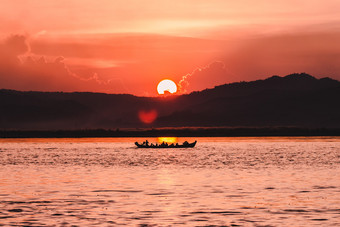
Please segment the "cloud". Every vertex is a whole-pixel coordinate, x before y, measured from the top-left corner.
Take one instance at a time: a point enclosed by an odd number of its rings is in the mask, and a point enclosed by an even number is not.
[[[232,81],[236,79],[236,76],[229,72],[226,68],[224,63],[220,61],[215,61],[204,67],[200,67],[195,69],[192,73],[186,74],[178,83],[180,92],[183,93],[195,91],[203,90],[207,88],[212,88],[215,86],[227,83]]]
[[[11,35],[3,41],[4,42],[0,44],[0,60],[1,67],[7,67],[16,66],[20,64],[20,59],[17,57],[28,52],[30,48],[27,42],[27,40],[25,36],[21,35]]]
[[[104,80],[96,73],[92,71],[91,76],[83,77],[73,72],[64,62],[64,57],[60,56],[48,59],[44,56],[40,56],[36,55],[30,51],[31,49],[28,41],[28,37],[24,35],[11,35],[0,44],[0,80],[1,88],[21,90],[57,91],[90,91],[109,92],[114,93],[116,88],[122,87],[123,86],[112,85],[113,79]]]
[[[157,95],[156,87],[159,81],[166,78],[179,82],[179,92],[184,93],[211,88],[217,85],[234,82],[262,79],[272,75],[285,75],[296,72],[306,72],[317,77],[328,76],[340,80],[340,47],[339,43],[340,33],[330,25],[300,31],[286,32],[281,32],[266,34],[234,36],[224,40],[203,39],[182,37],[139,34],[97,34],[69,36],[55,36],[49,33],[38,36],[12,35],[0,42],[0,88],[23,90],[66,91],[82,91],[116,93],[131,93],[137,95]],[[239,33],[220,30],[225,33],[223,37]]]
[[[111,86],[116,85],[115,91],[123,91],[139,95],[157,95],[156,87],[159,81],[166,77],[178,82],[182,75],[192,69],[199,64],[204,64],[211,61],[214,57],[221,50],[215,40],[148,34],[82,34],[75,36],[61,36],[57,38],[48,35],[37,38],[31,41],[32,52],[39,55],[52,56],[56,56],[60,55],[64,56],[69,69],[83,78],[88,78],[90,70],[92,72],[91,77],[96,73],[101,80],[111,81]],[[123,83],[127,86],[122,87],[115,84],[119,83]]]
[[[291,33],[281,33],[273,35],[265,35],[244,39],[236,40],[232,43],[225,43],[221,48],[225,52],[217,57],[222,60],[214,62],[204,67],[200,67],[182,77],[179,83],[179,89],[183,93],[206,89],[218,85],[233,82],[248,81],[267,78],[272,75],[280,75],[282,76],[293,73],[305,72],[317,77],[329,77],[340,80],[340,47],[339,43],[340,35],[338,31],[310,31],[303,31]]]

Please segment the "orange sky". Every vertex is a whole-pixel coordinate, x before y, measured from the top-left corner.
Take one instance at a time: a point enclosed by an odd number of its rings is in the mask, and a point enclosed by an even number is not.
[[[340,0],[275,0],[245,0],[235,1],[213,0],[208,1],[196,0],[175,1],[171,0],[96,0],[50,0],[46,1],[34,0],[2,0],[0,11],[0,88],[23,90],[56,91],[86,91],[116,93],[129,93],[137,95],[157,95],[156,86],[159,81],[166,78],[174,80],[180,87],[182,93],[203,89],[230,82],[254,80],[274,75],[284,75],[296,72],[306,72],[318,77],[328,76],[340,80]]]

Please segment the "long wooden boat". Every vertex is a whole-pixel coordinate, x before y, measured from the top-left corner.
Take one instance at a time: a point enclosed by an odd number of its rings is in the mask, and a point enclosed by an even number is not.
[[[174,144],[166,145],[168,144],[152,145],[154,144],[148,145],[144,144],[140,144],[137,142],[135,142],[135,145],[139,148],[192,148],[196,145],[197,141],[196,141],[192,143],[175,144]]]

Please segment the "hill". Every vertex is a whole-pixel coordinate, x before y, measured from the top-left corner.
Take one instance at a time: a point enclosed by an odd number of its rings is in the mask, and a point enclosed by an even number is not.
[[[138,97],[130,95],[124,95],[95,93],[25,92],[10,90],[0,90],[0,129],[31,130],[80,129],[91,129],[102,128],[107,129],[126,128],[161,127],[205,126],[214,127],[218,126],[243,127],[279,127],[340,128],[340,106],[338,102],[340,98],[340,82],[329,78],[317,79],[307,74],[293,74],[283,77],[275,76],[262,80],[227,84],[185,95],[169,97]],[[151,124],[142,123],[137,114],[141,111],[147,112],[153,110],[158,113],[157,119]]]

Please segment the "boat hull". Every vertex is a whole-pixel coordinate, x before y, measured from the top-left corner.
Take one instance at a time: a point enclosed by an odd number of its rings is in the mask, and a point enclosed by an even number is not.
[[[148,145],[148,146],[141,144],[140,144],[137,142],[135,142],[135,145],[139,148],[148,148],[152,149],[169,148],[191,148],[195,147],[195,146],[197,142],[196,140],[195,142],[186,144],[184,145],[185,144],[170,146],[172,145],[166,146],[159,145],[157,146],[152,146]]]

